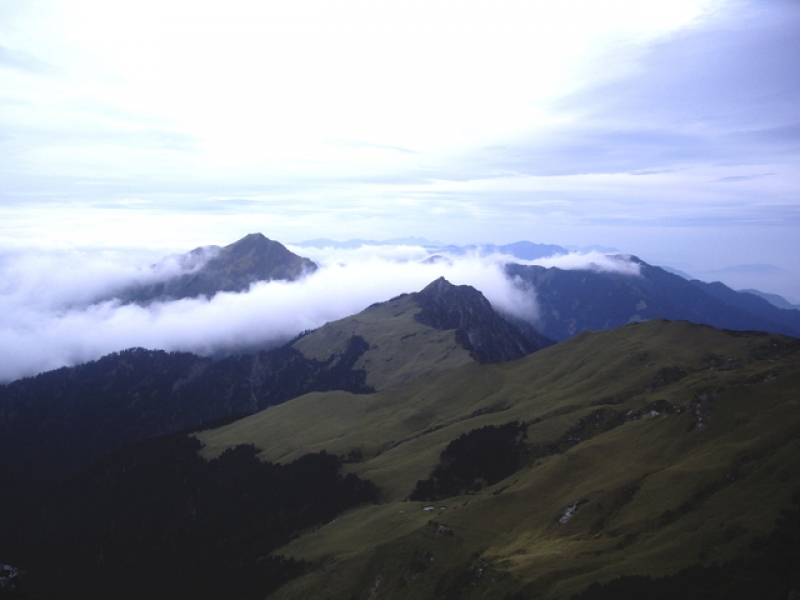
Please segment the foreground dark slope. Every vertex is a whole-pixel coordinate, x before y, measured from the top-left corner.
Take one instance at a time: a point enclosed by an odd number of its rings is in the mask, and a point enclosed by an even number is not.
[[[507,274],[533,286],[539,307],[539,319],[537,327],[543,334],[558,341],[562,341],[583,331],[615,328],[631,322],[660,318],[672,320],[687,320],[695,323],[736,330],[756,330],[800,336],[800,311],[780,309],[752,294],[737,292],[718,282],[713,284],[686,280],[661,268],[650,265],[635,257],[620,257],[620,261],[631,260],[639,266],[640,275],[588,270],[568,270],[513,264],[506,266]]]
[[[290,346],[252,355],[230,357],[217,362],[191,354],[135,349],[113,354],[78,367],[61,369],[0,387],[0,504],[42,484],[79,470],[112,451],[142,440],[195,427],[221,419],[244,416],[312,390],[345,389],[356,393],[368,391],[363,372],[352,370],[353,362],[365,348],[355,338],[341,355],[318,361],[308,359]]]
[[[786,598],[800,565],[785,541],[769,536],[800,485],[800,340],[767,334],[726,332],[682,322],[657,321],[579,336],[521,360],[494,366],[473,365],[434,375],[404,387],[360,397],[341,392],[307,395],[218,429],[198,434],[208,458],[240,443],[254,443],[265,460],[285,462],[320,449],[358,459],[347,469],[378,484],[384,503],[352,511],[316,531],[308,531],[278,552],[311,562],[307,574],[285,585],[274,598],[508,598],[568,598],[596,582],[608,582],[623,576],[673,576],[670,589],[706,591],[693,582],[711,576],[712,563],[726,563],[745,575],[750,585],[765,591],[764,597]],[[511,456],[519,469],[511,476],[475,457]],[[405,500],[430,478],[433,482],[435,502]],[[638,591],[649,597],[659,588],[640,577]]]
[[[498,315],[480,292],[467,286],[453,286],[441,278],[421,291],[375,305],[356,316],[331,323],[283,347],[250,355],[233,356],[217,361],[190,354],[131,349],[73,368],[64,368],[0,387],[0,504],[25,491],[83,468],[110,452],[145,439],[197,427],[214,421],[244,416],[311,391],[344,390],[359,394],[410,381],[433,372],[473,362],[499,362],[519,358],[552,342],[525,326],[511,325]]]
[[[376,499],[376,487],[352,474],[340,475],[341,459],[325,453],[309,454],[283,466],[258,461],[253,447],[241,446],[210,462],[198,457],[199,442],[189,436],[171,435],[143,442],[108,456],[95,465],[19,505],[11,507],[0,525],[0,559],[23,568],[23,588],[47,598],[63,600],[146,599],[238,600],[262,598],[281,583],[304,572],[303,562],[268,555],[304,530],[328,522],[344,510]]]

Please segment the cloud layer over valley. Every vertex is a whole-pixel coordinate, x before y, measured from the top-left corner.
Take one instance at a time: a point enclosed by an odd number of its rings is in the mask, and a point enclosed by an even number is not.
[[[168,302],[156,302],[145,307],[107,298],[131,285],[156,282],[194,269],[214,252],[209,250],[194,263],[173,255],[148,267],[140,267],[105,254],[13,255],[0,259],[0,381],[4,382],[63,366],[69,366],[92,360],[114,351],[137,347],[213,355],[279,344],[310,328],[359,312],[371,304],[419,290],[441,275],[453,283],[471,285],[482,291],[497,309],[535,323],[536,315],[535,292],[507,279],[502,268],[506,262],[525,262],[504,255],[437,256],[433,260],[425,248],[410,246],[383,246],[341,250],[305,248],[295,250],[318,263],[319,271],[296,282],[275,281],[255,283],[247,293],[220,293],[210,299],[204,297]],[[569,269],[589,268],[637,275],[638,265],[598,253],[566,255],[532,262]]]

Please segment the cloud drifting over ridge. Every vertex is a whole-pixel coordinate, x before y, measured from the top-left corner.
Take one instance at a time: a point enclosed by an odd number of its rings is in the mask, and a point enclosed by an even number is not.
[[[296,282],[257,282],[246,293],[220,293],[213,297],[154,303],[146,307],[132,304],[122,305],[116,300],[100,300],[129,285],[157,281],[197,267],[173,256],[147,268],[116,267],[108,257],[87,255],[53,258],[19,255],[0,262],[0,381],[8,381],[63,366],[75,365],[133,346],[209,355],[280,344],[302,331],[357,313],[373,303],[385,301],[399,294],[417,291],[442,275],[455,285],[471,285],[482,291],[496,309],[535,322],[536,314],[535,292],[505,277],[502,266],[513,259],[502,255],[450,257],[440,261],[425,261],[429,254],[421,247],[398,246],[335,251],[304,249],[321,267],[316,273]],[[634,275],[636,264],[593,253],[585,255],[568,255],[540,261],[551,267],[615,270]]]

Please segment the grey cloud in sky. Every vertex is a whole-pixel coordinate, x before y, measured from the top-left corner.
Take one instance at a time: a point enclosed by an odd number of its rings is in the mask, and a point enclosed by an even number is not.
[[[598,114],[613,114],[626,119],[641,116],[688,124],[700,123],[720,126],[763,126],[798,118],[792,104],[797,100],[800,81],[800,5],[768,1],[733,5],[730,17],[713,22],[696,30],[688,29],[652,46],[642,61],[638,77],[611,83],[585,93],[595,101]],[[582,105],[583,97],[579,95],[573,100]],[[618,112],[621,107],[634,112]]]
[[[8,68],[30,73],[37,74],[52,73],[55,69],[53,66],[24,51],[12,49],[0,44],[0,68]]]
[[[747,175],[733,176],[729,176],[718,179],[716,181],[724,183],[727,183],[743,181],[749,181],[763,178],[775,174],[773,173],[761,173],[759,174]]]
[[[732,164],[747,164],[769,157],[794,157],[800,143],[800,125],[797,108],[800,104],[800,3],[766,1],[762,3],[742,3],[733,8],[733,16],[675,34],[645,49],[637,68],[613,79],[581,90],[555,104],[558,112],[576,116],[574,120],[514,145],[494,149],[490,168],[509,168],[517,172],[536,175],[620,172],[662,168],[682,163],[723,161]]]
[[[599,242],[647,258],[710,269],[738,263],[775,261],[790,270],[800,258],[800,3],[787,0],[712,0],[694,21],[626,31],[619,3],[595,14],[600,20],[614,14],[599,37],[572,35],[586,24],[567,14],[551,31],[539,27],[549,12],[521,4],[483,6],[488,22],[461,12],[421,24],[412,8],[370,9],[357,27],[340,11],[319,7],[342,31],[307,20],[304,8],[276,11],[271,3],[241,4],[239,12],[204,8],[188,15],[195,28],[175,30],[187,5],[171,0],[146,6],[126,0],[86,12],[68,0],[43,0],[40,9],[0,7],[0,104],[0,246],[137,244],[143,246],[226,243],[256,229],[281,242],[319,237],[382,239],[418,235],[454,243],[531,241],[581,246]],[[591,37],[583,70],[572,71],[572,50]],[[150,46],[140,45],[139,28],[152,37]],[[401,22],[419,38],[412,47]],[[654,0],[641,14],[661,11]],[[280,37],[299,24],[298,36]],[[136,22],[128,28],[119,13]],[[445,29],[454,19],[464,27]],[[276,54],[288,42],[291,52]],[[38,70],[52,63],[56,71]]]

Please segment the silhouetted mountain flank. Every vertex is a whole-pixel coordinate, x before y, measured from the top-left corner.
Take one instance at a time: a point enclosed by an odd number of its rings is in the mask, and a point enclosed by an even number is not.
[[[344,390],[359,393],[372,391],[364,382],[365,373],[352,367],[366,348],[364,340],[353,336],[341,354],[322,360],[309,359],[289,346],[250,355],[233,356],[217,361],[187,353],[130,349],[72,368],[64,368],[0,386],[0,502],[21,492],[77,471],[112,451],[149,438],[194,428],[208,423],[247,415],[311,391]]]
[[[310,260],[299,256],[291,252],[280,243],[269,239],[259,233],[248,235],[236,242],[220,249],[218,254],[198,270],[160,283],[130,289],[120,294],[123,302],[147,303],[158,300],[173,300],[204,295],[210,297],[219,292],[239,292],[247,290],[251,284],[258,281],[285,280],[293,281],[317,269],[317,265]]]
[[[611,329],[631,322],[661,318],[671,320],[684,320],[726,329],[741,330],[755,330],[800,336],[800,312],[780,309],[755,296],[736,292],[719,283],[711,284],[686,280],[661,268],[650,265],[632,256],[632,261],[639,265],[640,275],[584,270],[569,270],[512,264],[505,267],[508,276],[517,277],[534,286],[539,307],[538,330],[548,337],[562,341],[583,331]]]

